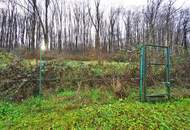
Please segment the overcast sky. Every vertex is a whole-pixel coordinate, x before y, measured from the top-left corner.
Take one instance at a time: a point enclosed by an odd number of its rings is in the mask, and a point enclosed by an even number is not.
[[[108,7],[112,6],[116,6],[116,7],[120,6],[127,7],[129,8],[142,6],[146,4],[147,2],[147,0],[101,0],[101,3],[105,6],[110,6]],[[190,7],[190,0],[176,0],[175,6],[176,6],[178,7],[183,5],[185,7]]]
[[[101,4],[102,8],[107,9],[111,7],[117,7],[121,6],[127,8],[132,8],[143,7],[143,5],[146,5],[147,1],[148,0],[101,0]],[[190,0],[176,0],[175,6],[177,7],[181,7],[183,5],[184,8],[190,7]],[[82,0],[65,0],[70,3],[71,2],[80,1],[84,1]],[[93,5],[94,1],[95,0],[89,0]],[[2,3],[0,3],[0,8],[4,7],[3,6]],[[1,0],[0,0],[0,2],[3,1]],[[41,0],[37,0],[39,1]],[[88,0],[84,0],[86,1]],[[166,1],[168,0],[164,0]]]

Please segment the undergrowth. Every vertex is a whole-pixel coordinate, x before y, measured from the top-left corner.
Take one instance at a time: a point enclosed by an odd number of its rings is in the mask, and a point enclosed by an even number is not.
[[[105,91],[98,89],[94,89],[90,90],[81,91],[80,93],[70,90],[59,92],[58,94],[45,97],[33,97],[19,104],[7,102],[0,102],[0,129],[64,129],[98,129],[102,130],[121,129],[147,129],[151,130],[156,129],[161,129],[166,130],[173,129],[186,130],[190,128],[190,99],[186,98],[187,99],[170,100],[172,101],[153,103],[142,103],[135,99],[136,95],[134,90],[131,94],[127,99],[116,99],[110,91]]]
[[[60,77],[60,86],[56,84],[48,84],[44,88],[52,87],[51,91],[57,87],[59,92],[53,94],[55,95],[48,94],[43,97],[31,97],[23,101],[24,102],[15,103],[7,101],[0,101],[0,129],[4,130],[15,129],[15,130],[20,129],[62,129],[66,130],[75,129],[80,130],[87,129],[110,130],[112,129],[151,130],[159,129],[164,130],[176,129],[183,130],[188,130],[190,127],[190,95],[187,88],[180,88],[180,92],[177,88],[172,88],[172,97],[176,98],[166,102],[148,103],[144,103],[138,102],[137,89],[133,89],[136,87],[130,87],[128,94],[125,98],[121,99],[117,97],[111,88],[116,89],[121,86],[132,86],[130,84],[135,76],[139,75],[138,68],[139,67],[137,63],[119,62],[105,62],[102,64],[98,64],[97,61],[71,61],[53,60],[47,62],[51,63],[49,67],[45,68],[48,73],[46,79],[55,78],[57,72]],[[0,65],[0,69],[5,69],[12,61],[14,57],[10,55],[0,53],[1,64]],[[21,67],[29,68],[31,65],[35,66],[36,64],[34,60],[23,60],[21,63]],[[187,73],[184,68],[188,69],[188,63],[187,66],[182,66],[182,69],[179,69],[180,77]],[[161,74],[162,70],[154,71],[153,69],[153,73],[158,78]],[[153,75],[149,75],[150,78],[154,79]],[[178,67],[171,71],[177,73],[173,70],[178,70]],[[23,71],[23,68],[19,69]],[[183,74],[181,70],[184,70]],[[23,93],[19,93],[20,96]],[[185,83],[181,84],[181,86]]]
[[[14,59],[14,55],[13,55],[9,53],[0,52],[0,69],[2,69],[6,68],[7,65],[11,64],[12,60]]]

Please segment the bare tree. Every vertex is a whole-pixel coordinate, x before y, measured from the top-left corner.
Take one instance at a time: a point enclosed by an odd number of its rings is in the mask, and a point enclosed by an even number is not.
[[[187,50],[188,46],[187,37],[188,32],[190,32],[189,27],[190,29],[190,24],[189,26],[190,22],[190,13],[189,9],[185,9],[187,10],[184,10],[184,16],[182,24],[183,32],[183,38],[182,45],[183,45],[185,50]]]
[[[114,33],[115,29],[114,31],[115,27],[115,26],[119,16],[120,10],[118,9],[111,8],[109,18],[109,26],[108,30],[109,34],[109,52],[113,52],[113,43],[114,41],[113,42],[114,38]]]
[[[50,38],[50,50],[56,49],[55,48],[55,36],[56,38],[55,31],[54,31],[56,24],[55,26],[55,17],[56,11],[57,5],[56,7],[55,3],[53,9],[51,9],[51,20],[49,21],[51,21],[50,25],[49,29],[50,27],[50,34],[49,32]],[[59,42],[57,43],[61,44],[62,43],[61,40],[58,40]],[[62,48],[62,47],[61,45],[59,48],[59,52]],[[62,25],[60,28],[62,29]],[[57,20],[56,21],[60,21],[58,20],[56,19]],[[56,17],[57,18],[59,16]],[[59,39],[59,37],[57,38]]]
[[[85,48],[87,47],[86,44],[88,41],[88,35],[90,31],[89,32],[90,24],[90,18],[89,17],[87,4],[84,2],[82,4],[82,19],[83,33],[82,31],[83,37],[82,35],[83,39],[83,51],[85,54]]]
[[[114,52],[118,49],[130,49],[140,43],[156,44],[170,46],[174,50],[178,51],[181,46],[186,50],[189,46],[190,39],[189,34],[190,28],[189,21],[189,10],[187,9],[176,8],[175,5],[176,0],[148,0],[147,5],[141,10],[137,9],[133,10],[122,8],[110,8],[108,11],[108,16],[106,17],[103,9],[101,9],[101,0],[95,0],[93,5],[85,1],[79,2],[74,1],[71,3],[64,0],[46,0],[42,1],[38,0],[10,0],[2,2],[5,3],[5,8],[0,8],[0,47],[5,48],[9,51],[20,46],[28,49],[34,52],[37,47],[38,49],[42,39],[44,39],[46,47],[50,48],[50,50],[57,49],[61,52],[64,48],[65,52],[75,52],[76,50],[84,54],[87,50],[92,48],[96,50],[96,54],[100,59],[101,47],[106,52]],[[91,36],[95,33],[95,37]]]
[[[48,44],[49,40],[48,35],[48,9],[50,2],[50,0],[45,0],[44,6],[45,4],[44,8],[45,6],[45,23],[43,22],[42,17],[40,14],[40,9],[37,4],[36,0],[28,0],[29,4],[32,6],[35,11],[35,12],[37,15],[39,19],[39,21],[43,31],[44,39],[46,47],[47,48],[48,48]],[[20,6],[26,8],[20,4],[19,3]],[[27,10],[30,12],[31,12],[29,9]]]
[[[35,46],[35,38],[36,24],[36,13],[35,9],[36,11],[35,6],[33,6],[32,19],[32,38],[31,45],[32,43],[31,47],[34,54]],[[36,0],[32,0],[33,4],[36,5]]]
[[[156,22],[160,7],[163,1],[164,0],[150,0],[149,2],[148,0],[147,9],[145,13],[145,15],[147,22],[148,26],[147,24],[148,29],[146,30],[148,30],[147,35],[148,35],[148,39],[149,43],[151,43],[155,44],[155,22]]]
[[[123,20],[125,27],[125,47],[127,47],[132,41],[131,42],[132,37],[131,39],[131,34],[132,22],[131,24],[132,20],[132,13],[130,10],[126,12],[124,12],[123,16]]]
[[[134,42],[138,44],[140,43],[140,12],[137,11],[134,15],[133,19],[134,27]]]
[[[165,23],[166,35],[165,46],[171,46],[172,40],[171,42],[172,38],[171,40],[170,38],[172,34],[172,32],[170,30],[172,29],[171,24],[173,16],[174,16],[178,9],[175,9],[174,5],[176,1],[177,0],[169,0],[168,4],[166,5],[165,14]]]
[[[95,29],[95,46],[97,54],[99,55],[100,49],[100,28],[102,23],[101,23],[103,18],[103,14],[104,12],[100,10],[100,0],[95,0],[95,15],[93,15],[91,9],[89,5],[88,8],[89,15],[91,19],[91,21]]]
[[[74,26],[75,40],[75,48],[77,51],[78,47],[79,35],[80,31],[81,19],[82,19],[81,16],[82,13],[81,10],[79,3],[75,3],[73,10],[74,16]]]
[[[62,2],[62,0],[59,4],[58,0],[54,1],[56,2],[56,5],[55,6],[57,10],[58,18],[57,24],[58,36],[58,43],[59,51],[60,53],[63,47],[62,44],[62,35],[63,21],[63,7],[65,3],[65,1]]]
[[[5,40],[6,26],[7,12],[7,11],[2,10],[2,17],[1,28],[1,32],[0,43],[0,47],[4,48],[5,47],[4,43],[5,45]]]

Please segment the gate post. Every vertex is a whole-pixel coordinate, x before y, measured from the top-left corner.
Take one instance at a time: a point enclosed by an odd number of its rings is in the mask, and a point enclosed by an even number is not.
[[[144,72],[145,74],[144,66],[145,62],[144,64],[145,58],[145,46],[143,46],[141,47],[140,58],[140,87],[139,92],[140,96],[139,94],[140,98],[140,101],[144,101],[145,100],[144,89],[144,84],[143,86],[144,82]]]

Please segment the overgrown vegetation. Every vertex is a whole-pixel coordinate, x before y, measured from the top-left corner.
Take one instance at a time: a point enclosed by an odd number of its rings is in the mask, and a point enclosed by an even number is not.
[[[8,53],[0,52],[0,69],[2,69],[6,68],[7,64],[8,66],[14,58],[14,55],[12,55]]]
[[[0,71],[1,75],[0,80],[1,99],[0,104],[0,129],[103,129],[155,129],[186,129],[190,128],[190,102],[189,98],[190,96],[188,84],[189,82],[181,79],[175,80],[175,87],[172,88],[172,97],[170,101],[153,103],[142,103],[138,102],[139,98],[138,93],[138,86],[139,66],[137,62],[132,62],[123,60],[123,62],[116,62],[112,59],[104,61],[100,64],[96,60],[92,61],[84,61],[57,59],[46,61],[45,72],[43,86],[43,97],[35,96],[36,91],[38,91],[39,82],[39,68],[38,63],[40,62],[30,59],[21,59],[9,53],[1,53],[1,60],[4,64]],[[150,72],[147,78],[150,86],[152,86],[149,91],[152,93],[160,93],[164,91],[157,86],[157,89],[154,88],[161,79],[164,72],[162,67],[159,69],[148,67]],[[172,74],[173,78],[184,77],[187,79],[185,71],[188,72],[187,68],[189,64],[188,60],[180,61],[183,65],[177,65],[175,60],[173,58]]]
[[[129,89],[128,86],[138,86],[139,80],[139,63],[137,62],[123,61],[125,62],[118,62],[112,61],[112,57],[110,60],[104,61],[100,64],[96,61],[78,61],[59,59],[48,60],[45,67],[45,74],[43,77],[44,81],[43,86],[44,91],[48,93],[56,92],[63,89],[67,88],[75,90],[79,90],[86,87],[92,88],[96,86],[99,88],[103,87],[112,88],[117,93],[119,92],[118,96],[121,97],[129,94],[123,94],[123,89]],[[1,93],[1,97],[6,99],[22,100],[32,96],[38,91],[39,83],[39,61],[34,60],[30,59],[21,59],[11,54],[7,53],[2,53],[1,57],[5,57],[0,61],[4,62],[4,67],[0,70],[1,76],[0,75],[1,85]],[[172,70],[172,78],[176,86],[181,86],[183,83],[187,88],[189,84],[188,73],[189,63],[187,59],[186,62],[181,61],[183,65],[175,63],[177,59],[173,59]],[[162,78],[165,72],[163,67],[156,68],[148,67],[148,72],[147,81],[148,85],[152,86],[156,86],[163,80]]]
[[[44,98],[40,97],[32,98],[27,100],[20,104],[11,103],[5,102],[0,102],[0,129],[103,129],[147,129],[151,130],[156,129],[189,129],[190,125],[190,99],[183,99],[173,100],[169,102],[157,103],[141,103],[136,100],[136,96],[135,91],[131,91],[131,95],[126,99],[120,100],[116,99],[110,91],[105,91],[98,89],[89,89],[82,91],[79,93],[73,91],[64,91],[60,92],[56,95],[49,96]]]
[[[173,59],[173,64],[176,66],[173,66],[173,70],[172,73],[173,71],[172,75],[175,83],[177,85],[183,84],[184,87],[190,88],[190,68],[189,70],[190,66],[190,56],[185,54],[186,55],[181,55],[176,57],[176,58]]]
[[[119,86],[114,83],[121,84],[118,91],[122,90],[121,86],[126,82],[130,82],[127,84],[136,84],[131,77],[137,77],[137,71],[138,67],[135,63],[121,62],[120,63],[116,62],[110,62],[106,61],[100,64],[96,61],[81,61],[59,60],[51,60],[47,62],[45,68],[45,74],[43,77],[44,82],[43,85],[44,91],[48,90],[52,92],[58,91],[65,88],[70,88],[75,90],[80,89],[86,87],[91,87],[91,88],[95,86],[99,87],[104,86],[110,87],[111,86]],[[0,80],[2,81],[0,91],[1,89],[1,94],[0,94],[2,98],[11,99],[21,100],[31,96],[37,91],[39,84],[39,64],[37,67],[32,60],[24,60],[18,59],[20,60],[14,60],[10,63],[6,65],[6,69],[2,69],[0,73],[1,73]]]

